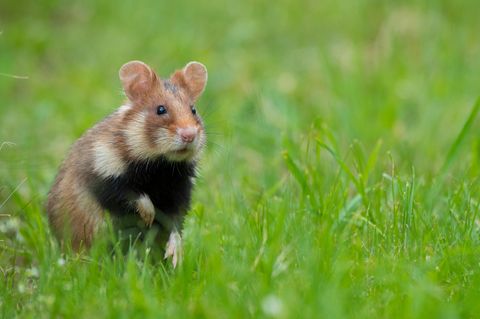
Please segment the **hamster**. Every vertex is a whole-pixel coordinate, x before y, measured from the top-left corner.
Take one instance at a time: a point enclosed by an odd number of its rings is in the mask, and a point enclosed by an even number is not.
[[[104,224],[106,212],[113,217],[138,216],[148,228],[156,221],[169,231],[169,237],[165,251],[165,258],[171,257],[174,268],[180,260],[182,251],[181,234],[183,219],[189,208],[194,179],[196,175],[196,166],[206,141],[204,125],[195,105],[205,88],[207,81],[207,70],[203,64],[191,61],[184,68],[173,73],[169,79],[162,79],[145,63],[131,60],[120,68],[119,75],[127,101],[113,113],[90,129],[74,143],[60,168],[47,199],[46,207],[49,223],[54,234],[62,242],[68,240],[75,251],[90,247],[98,232]]]

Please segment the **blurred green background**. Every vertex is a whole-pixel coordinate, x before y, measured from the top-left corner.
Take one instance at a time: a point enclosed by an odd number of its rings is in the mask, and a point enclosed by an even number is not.
[[[166,76],[190,60],[198,60],[207,65],[210,75],[208,89],[200,104],[211,132],[220,136],[211,138],[238,159],[237,165],[245,164],[262,176],[269,168],[265,166],[281,147],[282,138],[305,134],[314,122],[321,121],[334,128],[339,138],[349,143],[354,138],[368,146],[380,139],[404,161],[428,169],[435,165],[438,152],[445,151],[465,117],[478,92],[477,75],[480,69],[477,12],[477,1],[418,1],[399,3],[390,1],[306,2],[227,2],[213,1],[203,5],[180,1],[173,2],[101,1],[90,2],[30,1],[19,4],[11,0],[1,4],[0,69],[2,73],[28,76],[28,81],[1,77],[2,139],[19,144],[13,151],[23,153],[18,160],[28,158],[34,166],[46,171],[45,181],[51,180],[52,166],[59,161],[68,145],[87,128],[122,103],[117,71],[122,64],[133,59],[143,60],[157,69],[159,74]]]
[[[29,317],[41,310],[45,316],[122,316],[273,317],[313,316],[336,317],[468,317],[478,312],[478,222],[479,124],[475,120],[460,144],[454,143],[479,94],[480,54],[480,4],[477,0],[439,1],[216,1],[5,1],[0,2],[0,143],[5,142],[0,151],[0,213],[3,219],[0,262],[6,279],[0,304],[4,316],[18,314]],[[109,259],[100,261],[104,267],[115,267],[110,274],[96,273],[76,259],[67,268],[51,268],[61,254],[53,245],[43,217],[42,203],[68,147],[87,129],[121,105],[123,99],[117,73],[122,64],[133,59],[146,62],[164,77],[193,59],[205,64],[209,72],[208,88],[196,107],[205,120],[210,140],[201,165],[193,209],[186,225],[186,263],[179,273],[157,265],[141,264],[132,256],[124,266]],[[80,280],[66,295],[61,282],[74,282]],[[23,281],[35,283],[27,293],[17,286]],[[41,275],[32,278],[30,269],[39,269]],[[17,250],[24,255],[21,263],[16,262]],[[12,237],[10,226],[24,238]],[[446,156],[452,145],[457,157]]]

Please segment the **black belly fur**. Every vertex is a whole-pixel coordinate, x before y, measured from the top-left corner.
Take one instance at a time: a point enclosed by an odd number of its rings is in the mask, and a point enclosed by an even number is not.
[[[127,214],[132,214],[136,213],[134,202],[140,195],[145,194],[149,196],[156,209],[169,216],[183,214],[188,210],[190,203],[192,187],[192,178],[195,177],[195,163],[189,162],[174,162],[168,161],[161,156],[157,159],[149,161],[139,161],[130,163],[125,173],[120,176],[107,178],[99,176],[93,176],[89,183],[91,187],[90,189],[102,207],[115,216],[121,217]]]

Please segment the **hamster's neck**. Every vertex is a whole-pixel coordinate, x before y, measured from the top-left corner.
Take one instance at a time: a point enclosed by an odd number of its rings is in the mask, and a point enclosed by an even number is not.
[[[195,171],[196,163],[192,161],[171,161],[162,156],[156,158],[147,160],[136,160],[129,163],[126,172],[122,175],[129,180],[144,179],[149,179],[153,176],[174,178],[195,177]]]

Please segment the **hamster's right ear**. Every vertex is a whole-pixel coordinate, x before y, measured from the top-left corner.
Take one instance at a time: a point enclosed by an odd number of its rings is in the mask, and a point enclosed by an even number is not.
[[[126,96],[133,102],[137,102],[141,103],[148,95],[150,91],[154,86],[158,80],[158,78],[154,71],[146,64],[140,61],[130,61],[122,66],[119,71],[119,77],[122,83]]]

